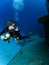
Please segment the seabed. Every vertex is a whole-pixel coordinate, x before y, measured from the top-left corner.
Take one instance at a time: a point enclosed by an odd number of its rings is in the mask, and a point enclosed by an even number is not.
[[[9,65],[48,65],[49,63],[49,54],[48,50],[49,50],[46,46],[45,43],[45,38],[41,38],[37,35],[33,35],[29,38],[31,39],[26,40],[25,44],[24,45],[22,49],[21,47],[21,49],[15,56],[8,64]]]

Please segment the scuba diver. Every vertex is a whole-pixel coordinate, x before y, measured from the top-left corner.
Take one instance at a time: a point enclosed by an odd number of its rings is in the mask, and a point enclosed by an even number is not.
[[[7,39],[10,44],[9,38],[10,40],[10,36],[11,37],[15,38],[15,41],[21,40],[29,37],[27,36],[22,36],[20,33],[20,31],[18,27],[17,28],[15,24],[17,23],[13,21],[8,21],[7,24],[7,26],[0,34],[2,40],[7,41]],[[6,35],[5,36],[1,34],[3,34],[6,33]]]

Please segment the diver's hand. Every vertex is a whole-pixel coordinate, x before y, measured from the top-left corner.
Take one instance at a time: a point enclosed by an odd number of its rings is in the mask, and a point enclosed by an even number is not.
[[[19,31],[18,27],[16,27],[15,31]]]

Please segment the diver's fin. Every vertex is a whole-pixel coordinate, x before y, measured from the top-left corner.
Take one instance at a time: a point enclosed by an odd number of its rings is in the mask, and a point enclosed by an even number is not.
[[[33,34],[33,32],[30,32],[26,35],[28,36],[32,36]]]

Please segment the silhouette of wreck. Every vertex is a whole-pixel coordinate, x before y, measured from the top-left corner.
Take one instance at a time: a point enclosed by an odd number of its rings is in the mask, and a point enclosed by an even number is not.
[[[49,14],[44,16],[43,16],[38,19],[39,23],[43,24],[44,26],[45,31],[46,43],[48,43],[49,45]]]

